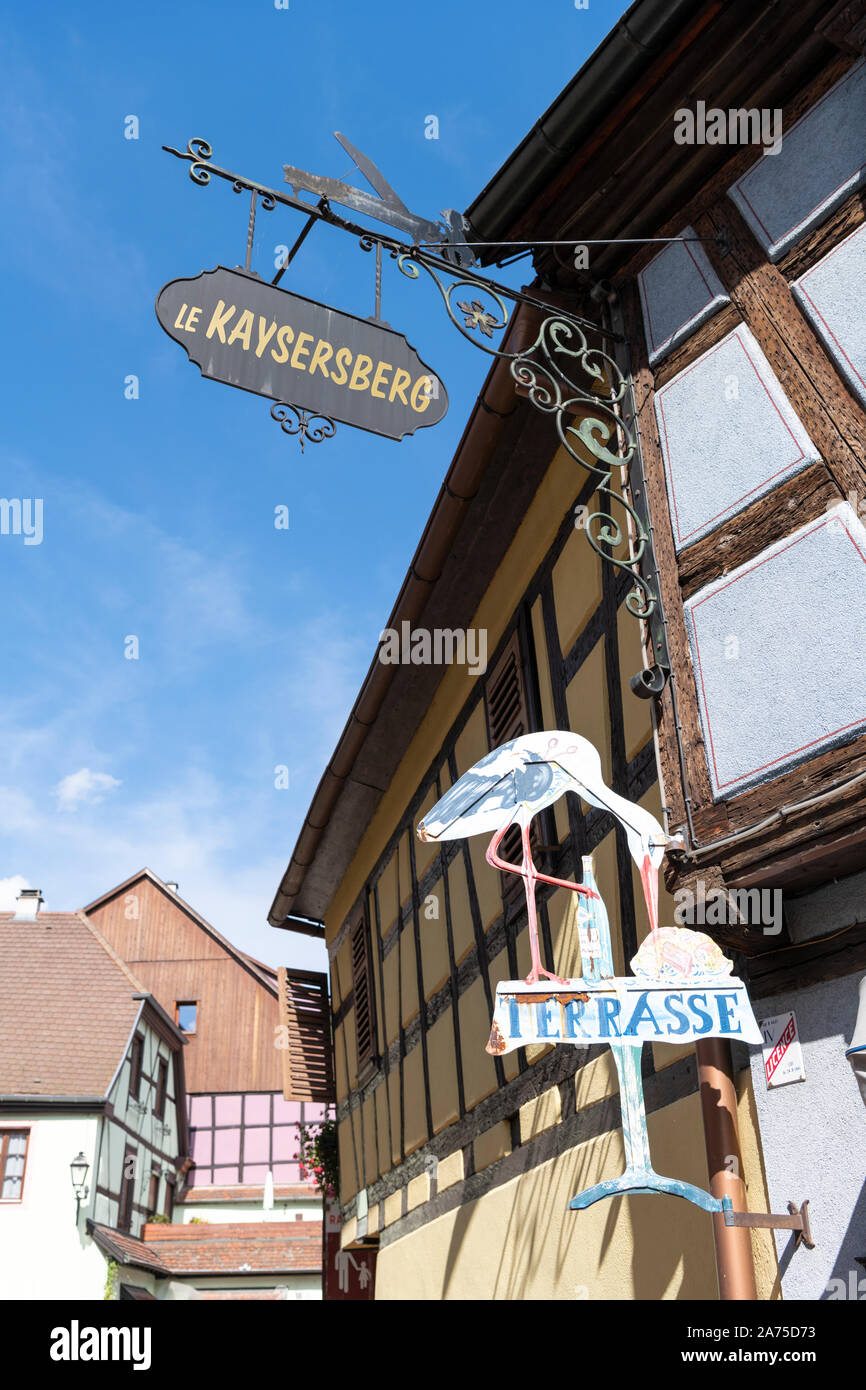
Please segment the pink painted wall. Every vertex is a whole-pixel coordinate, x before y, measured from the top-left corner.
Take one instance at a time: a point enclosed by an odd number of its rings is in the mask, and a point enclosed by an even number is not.
[[[189,1175],[190,1186],[262,1185],[270,1167],[276,1184],[300,1184],[298,1130],[298,1122],[315,1123],[326,1118],[327,1106],[286,1101],[279,1093],[252,1093],[243,1095],[196,1095],[189,1097],[189,1118],[192,1156],[195,1164]],[[306,1184],[314,1191],[314,1184],[308,1180]]]

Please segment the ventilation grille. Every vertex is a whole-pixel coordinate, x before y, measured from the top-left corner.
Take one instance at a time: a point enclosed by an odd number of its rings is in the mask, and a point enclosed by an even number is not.
[[[490,748],[494,749],[502,744],[527,733],[529,729],[526,700],[519,646],[518,635],[516,631],[488,680],[485,691]]]
[[[354,930],[351,940],[351,955],[356,1027],[357,1057],[359,1069],[373,1057],[375,1036],[372,1007],[372,997],[366,923],[363,918]]]
[[[487,681],[485,691],[489,743],[491,750],[529,732],[529,720],[518,632],[516,630]],[[500,843],[498,854],[502,859],[520,865],[522,858],[521,834],[519,826],[513,825]],[[503,873],[501,877],[503,900],[509,906],[522,900],[524,894],[523,883],[519,875]],[[534,858],[538,843],[534,821],[530,830],[530,844]]]

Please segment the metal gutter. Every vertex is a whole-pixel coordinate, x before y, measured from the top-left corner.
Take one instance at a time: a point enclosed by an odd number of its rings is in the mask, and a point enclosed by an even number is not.
[[[59,1107],[71,1110],[99,1113],[103,1111],[106,1103],[104,1096],[77,1096],[59,1095],[17,1094],[0,1095],[0,1111],[12,1111],[19,1109],[37,1110],[41,1108],[51,1110]]]
[[[537,122],[464,213],[471,225],[468,240],[493,241],[510,235],[516,216],[528,207],[584,142],[597,134],[599,124],[608,119],[614,106],[691,18],[703,8],[714,14],[724,7],[720,4],[707,5],[705,0],[636,0]],[[481,250],[479,258],[484,264],[496,260],[502,252],[490,247]]]

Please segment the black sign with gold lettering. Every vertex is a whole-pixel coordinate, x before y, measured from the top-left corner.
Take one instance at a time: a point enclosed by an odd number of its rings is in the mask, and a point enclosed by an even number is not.
[[[402,335],[373,320],[364,320],[278,288],[249,273],[218,267],[192,278],[173,280],[163,287],[156,300],[156,316],[169,337],[181,344],[204,376],[395,440],[442,420],[449,405],[444,387]]]

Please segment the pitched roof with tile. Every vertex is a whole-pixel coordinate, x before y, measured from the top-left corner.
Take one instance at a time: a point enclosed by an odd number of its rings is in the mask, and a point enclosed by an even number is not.
[[[121,1264],[145,1269],[160,1275],[167,1276],[171,1273],[155,1252],[147,1247],[143,1241],[115,1229],[89,1220],[87,1224],[88,1230],[97,1245],[112,1259]]]
[[[184,1206],[198,1203],[229,1202],[262,1203],[265,1189],[262,1183],[255,1185],[203,1186],[192,1187],[185,1192],[182,1199]],[[309,1182],[305,1185],[275,1185],[273,1195],[275,1201],[298,1200],[321,1205],[322,1198],[313,1183]]]
[[[143,1229],[144,1244],[173,1275],[237,1274],[242,1275],[320,1273],[322,1265],[322,1227],[319,1221],[303,1222],[222,1223],[171,1225],[149,1222]]]
[[[0,913],[0,1096],[87,1098],[105,1097],[124,1055],[143,1002],[133,996],[148,992],[82,913],[40,912],[34,921],[15,920],[13,913]]]

